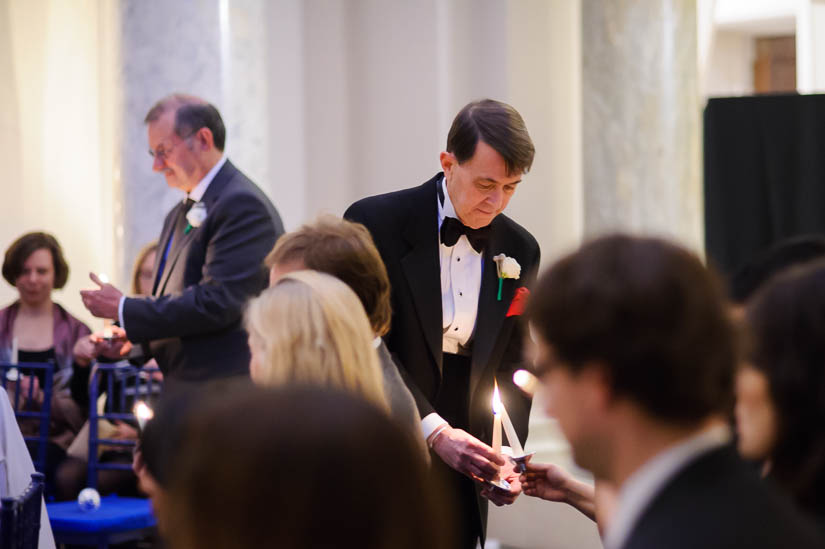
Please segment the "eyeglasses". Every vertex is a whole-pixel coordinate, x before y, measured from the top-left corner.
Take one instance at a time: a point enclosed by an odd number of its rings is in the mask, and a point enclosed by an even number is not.
[[[154,159],[159,159],[164,162],[168,157],[168,156],[177,145],[184,142],[191,137],[198,131],[196,130],[183,137],[180,137],[181,141],[173,144],[167,148],[162,145],[158,146],[155,150],[149,149],[148,154]]]

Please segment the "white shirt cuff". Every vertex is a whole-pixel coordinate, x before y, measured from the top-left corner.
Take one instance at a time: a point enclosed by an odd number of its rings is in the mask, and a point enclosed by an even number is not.
[[[118,306],[118,319],[120,327],[125,331],[125,326],[123,314],[125,299],[126,301],[126,296],[121,296]]]
[[[432,433],[441,425],[447,423],[443,418],[436,413],[431,413],[422,419],[421,423],[422,433],[425,441],[429,438]]]

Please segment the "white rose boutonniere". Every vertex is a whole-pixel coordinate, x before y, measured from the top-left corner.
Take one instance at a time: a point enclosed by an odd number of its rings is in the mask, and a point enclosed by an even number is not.
[[[502,287],[504,279],[519,279],[521,272],[521,266],[514,258],[506,256],[505,254],[500,254],[493,257],[494,262],[496,263],[499,282],[497,301],[501,301]]]
[[[195,202],[185,216],[188,224],[183,234],[188,234],[192,229],[200,226],[207,217],[207,209],[205,204],[201,202]]]

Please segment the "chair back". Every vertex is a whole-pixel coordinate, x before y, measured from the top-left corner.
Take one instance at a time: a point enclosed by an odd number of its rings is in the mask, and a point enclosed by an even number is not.
[[[3,362],[0,366],[0,385],[7,391],[11,404],[27,443],[34,442],[37,446],[37,450],[32,457],[35,469],[40,472],[45,472],[46,457],[50,426],[54,371],[55,367],[54,363],[26,363],[14,364]],[[43,403],[39,406],[32,405],[34,398],[33,386],[31,383],[27,392],[22,391],[19,382],[20,375],[35,376],[42,378],[41,389],[43,393]],[[25,427],[30,423],[37,423],[35,431]]]
[[[24,493],[17,497],[3,498],[0,504],[0,546],[4,549],[37,549],[38,546],[44,482],[44,475],[40,473],[32,473],[30,483]]]
[[[99,432],[99,420],[122,421],[139,428],[139,423],[134,412],[134,407],[137,402],[142,401],[152,408],[158,401],[162,387],[162,381],[154,377],[160,371],[154,367],[136,367],[129,364],[120,363],[116,364],[98,364],[92,372],[90,382],[89,444],[88,459],[87,486],[97,489],[97,470],[131,470],[131,464],[100,462],[98,450],[101,445],[126,448],[133,448],[136,444],[137,440],[129,440],[102,438]],[[99,396],[105,393],[105,403],[101,409],[98,405]]]

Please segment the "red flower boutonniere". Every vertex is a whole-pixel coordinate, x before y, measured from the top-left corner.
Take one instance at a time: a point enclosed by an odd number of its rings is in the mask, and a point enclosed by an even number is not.
[[[524,286],[518,288],[508,310],[506,317],[517,316],[522,315],[526,306],[530,293],[530,291]]]

